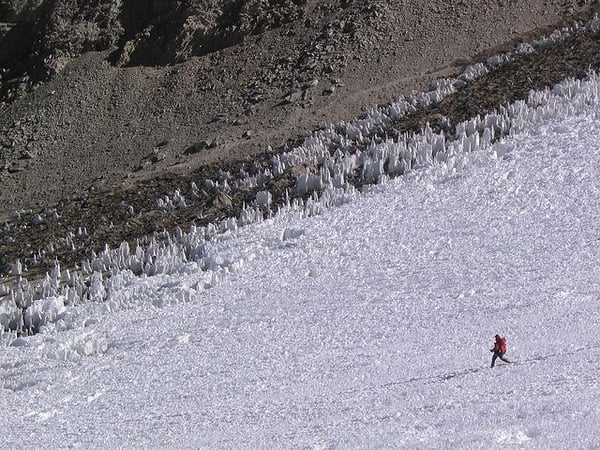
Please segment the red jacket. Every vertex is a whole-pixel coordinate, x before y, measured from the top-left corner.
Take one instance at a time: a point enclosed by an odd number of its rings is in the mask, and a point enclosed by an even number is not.
[[[505,353],[507,349],[506,342],[506,338],[498,336],[496,336],[496,338],[493,350],[494,352]]]

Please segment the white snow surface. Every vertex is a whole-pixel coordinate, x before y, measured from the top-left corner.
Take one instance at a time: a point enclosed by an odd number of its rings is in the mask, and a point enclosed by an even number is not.
[[[50,323],[40,335],[18,338],[6,332],[0,340],[0,424],[5,448],[554,448],[600,448],[600,228],[600,107],[596,102],[585,111],[533,125],[483,151],[466,154],[460,164],[436,164],[373,187],[342,204],[310,218],[290,209],[267,221],[224,233],[212,249],[221,266],[228,267],[220,283],[206,284],[206,273],[193,261],[172,274],[126,278],[106,301],[65,308],[60,298],[50,298],[36,306],[63,319]],[[507,336],[510,365],[500,362],[491,370],[491,347],[495,333]],[[66,321],[77,326],[60,327]]]

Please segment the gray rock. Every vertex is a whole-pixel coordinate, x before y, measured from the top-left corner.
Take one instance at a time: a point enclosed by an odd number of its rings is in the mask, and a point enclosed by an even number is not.
[[[163,152],[157,152],[151,156],[150,161],[153,163],[157,163],[165,159],[166,159],[166,154]]]
[[[283,97],[284,101],[288,103],[295,103],[301,100],[303,94],[303,90],[295,90],[290,92]]]
[[[319,80],[315,78],[304,83],[302,87],[304,88],[302,89],[308,89],[314,87],[315,87],[319,84]]]
[[[225,140],[221,137],[217,137],[211,140],[208,148],[214,148],[218,146],[223,145],[225,144]]]
[[[31,152],[26,150],[21,153],[20,159],[27,160],[35,159],[35,157]]]
[[[224,139],[220,137],[217,137],[213,139],[205,139],[192,145],[185,150],[183,154],[189,155],[196,154],[203,151],[203,150],[210,149],[214,148],[225,143]]]
[[[11,164],[8,168],[8,172],[11,173],[21,172],[21,171],[25,170],[31,166],[31,160],[29,159],[21,159]]]
[[[209,141],[204,140],[202,141],[194,144],[187,148],[184,152],[184,154],[189,155],[196,154],[208,148],[209,142]]]

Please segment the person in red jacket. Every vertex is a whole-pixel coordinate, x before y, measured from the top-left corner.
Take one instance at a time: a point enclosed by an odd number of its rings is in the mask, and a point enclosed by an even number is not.
[[[495,340],[494,347],[490,350],[493,354],[491,364],[492,369],[495,364],[496,359],[500,358],[499,359],[506,363],[512,363],[508,360],[504,356],[507,350],[506,342],[506,338],[499,335],[495,335]]]

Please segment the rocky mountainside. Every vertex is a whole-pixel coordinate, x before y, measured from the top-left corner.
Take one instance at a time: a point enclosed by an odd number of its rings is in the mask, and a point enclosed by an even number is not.
[[[234,205],[212,193],[194,211],[175,217],[155,210],[160,197],[194,181],[217,176],[221,170],[237,170],[285,148],[324,123],[356,118],[367,105],[385,103],[414,89],[423,90],[435,79],[457,75],[468,65],[579,19],[583,20],[597,11],[596,2],[581,0],[484,1],[398,0],[119,0],[1,0],[0,5],[0,221],[5,223],[0,239],[2,273],[6,273],[11,262],[85,226],[89,240],[84,242],[84,251],[190,222],[196,217],[217,218]],[[455,95],[435,113],[457,118],[489,109],[568,76],[584,76],[588,68],[598,66],[597,36],[581,42],[571,41],[540,56],[541,60],[527,59],[522,67],[497,73],[494,79],[482,79],[462,95]],[[122,204],[134,205],[139,214],[134,220],[123,211]],[[423,126],[424,117],[415,117],[406,127]],[[61,217],[50,224],[32,218],[44,216]],[[492,85],[497,91],[484,93]]]

